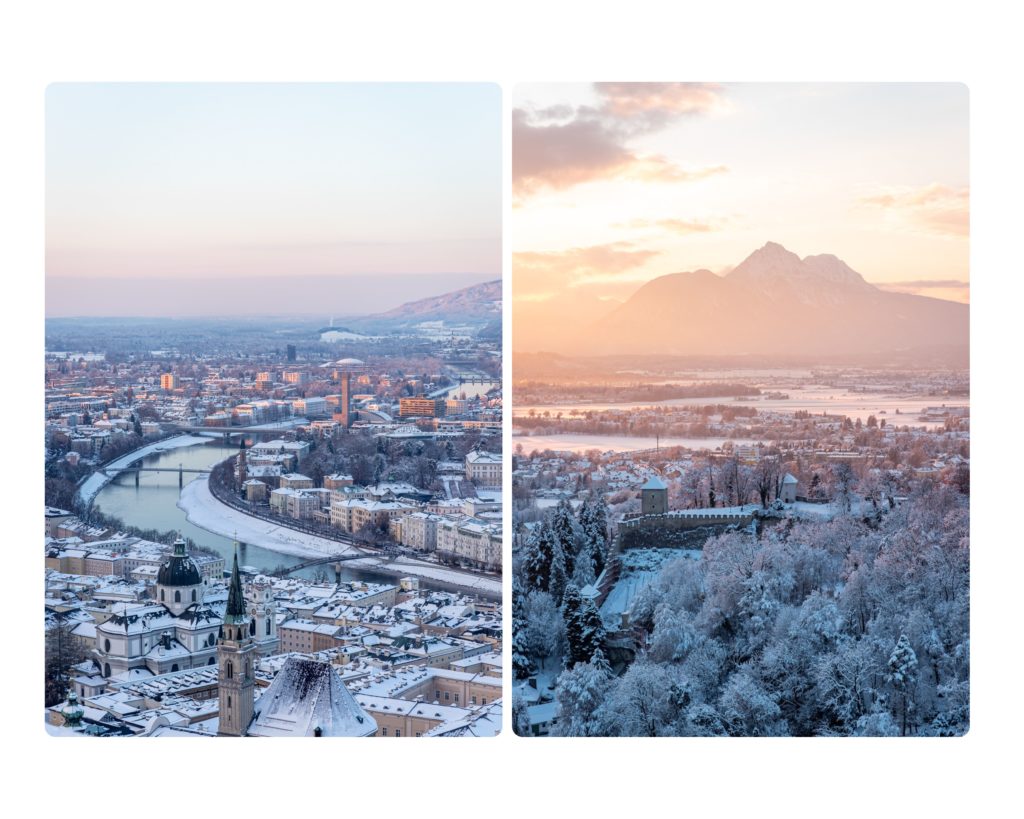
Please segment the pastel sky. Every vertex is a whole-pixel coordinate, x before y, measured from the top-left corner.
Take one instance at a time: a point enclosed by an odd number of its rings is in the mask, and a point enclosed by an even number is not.
[[[405,300],[439,293],[501,276],[501,91],[494,84],[53,84],[46,93],[47,315],[207,315],[249,313],[349,313],[388,309]],[[344,297],[322,305],[315,297],[318,285]],[[238,284],[258,279],[259,285],[240,292]]]
[[[740,84],[598,83],[520,85],[515,89],[513,121],[513,284],[515,301],[538,303],[570,295],[577,299],[624,299],[643,282],[663,274],[704,268],[726,272],[767,241],[778,242],[799,255],[834,253],[873,283],[896,290],[968,302],[968,90],[960,84]]]

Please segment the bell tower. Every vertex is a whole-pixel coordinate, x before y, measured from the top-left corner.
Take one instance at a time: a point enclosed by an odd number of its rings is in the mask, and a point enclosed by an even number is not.
[[[244,736],[252,720],[254,709],[254,664],[256,657],[256,645],[250,634],[250,625],[241,584],[236,550],[234,558],[226,610],[217,647],[218,668],[219,720],[218,734],[224,736]]]

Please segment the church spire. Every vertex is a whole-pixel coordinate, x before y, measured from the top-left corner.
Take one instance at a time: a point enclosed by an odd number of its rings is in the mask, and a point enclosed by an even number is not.
[[[236,549],[234,557],[226,610],[217,647],[218,673],[219,724],[218,731],[219,735],[244,736],[252,719],[254,707],[254,688],[255,682],[253,658],[256,646],[251,637],[251,627],[246,614],[246,602],[243,595]]]
[[[240,622],[246,620],[246,608],[240,578],[238,563],[237,546],[234,555],[232,572],[230,582],[225,618],[225,622]]]

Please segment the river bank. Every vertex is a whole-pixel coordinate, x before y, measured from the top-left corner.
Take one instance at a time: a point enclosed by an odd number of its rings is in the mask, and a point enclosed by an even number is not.
[[[331,554],[349,554],[360,551],[354,547],[334,540],[295,530],[249,515],[223,504],[213,496],[205,476],[200,476],[183,487],[177,506],[184,511],[189,522],[204,530],[220,536],[234,539],[272,551],[299,557],[318,557]],[[369,556],[363,559],[347,561],[345,567],[362,568],[395,577],[414,576],[429,581],[433,585],[463,592],[472,592],[491,599],[500,600],[502,593],[501,578],[482,576],[405,557],[389,560],[379,557]]]
[[[79,488],[78,493],[80,499],[87,505],[91,503],[100,490],[116,477],[117,473],[115,470],[127,467],[132,463],[150,455],[175,449],[209,442],[211,438],[198,435],[185,434],[171,438],[168,438],[136,449],[109,463],[103,468],[111,472],[95,472],[86,479]]]

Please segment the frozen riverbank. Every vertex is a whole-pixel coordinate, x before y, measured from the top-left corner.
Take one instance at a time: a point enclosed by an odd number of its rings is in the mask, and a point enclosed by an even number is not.
[[[162,440],[135,450],[103,467],[108,470],[114,470],[126,467],[137,460],[156,453],[208,442],[210,438],[197,435],[186,434]],[[79,497],[87,504],[91,503],[98,492],[118,474],[115,472],[96,472],[87,479],[78,490]]]
[[[189,522],[207,531],[276,552],[303,557],[315,557],[330,554],[349,554],[358,550],[343,543],[292,529],[243,513],[220,502],[211,494],[206,477],[200,477],[185,486],[177,505],[185,512]],[[404,557],[393,560],[369,556],[363,559],[346,562],[347,566],[365,568],[399,577],[413,576],[464,591],[473,591],[493,599],[501,598],[501,578],[486,577]]]

